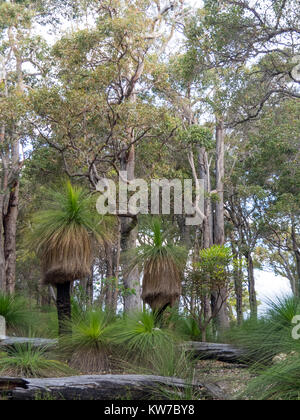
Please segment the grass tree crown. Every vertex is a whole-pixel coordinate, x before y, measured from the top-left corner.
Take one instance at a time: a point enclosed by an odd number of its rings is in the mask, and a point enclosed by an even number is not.
[[[85,277],[90,274],[92,259],[92,235],[96,236],[97,240],[101,238],[100,226],[93,211],[93,197],[85,192],[83,188],[75,186],[73,187],[69,181],[63,184],[62,190],[51,190],[47,191],[48,197],[47,209],[39,211],[33,218],[33,229],[31,233],[31,240],[34,245],[42,264],[44,280],[45,284],[59,284],[74,281]]]

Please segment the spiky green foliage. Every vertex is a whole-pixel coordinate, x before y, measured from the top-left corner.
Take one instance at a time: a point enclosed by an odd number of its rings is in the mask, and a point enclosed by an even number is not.
[[[291,322],[295,316],[300,315],[300,302],[299,298],[293,296],[278,298],[273,301],[269,300],[269,307],[262,319],[246,321],[241,327],[233,329],[229,334],[232,342],[239,345],[247,351],[247,356],[248,360],[252,361],[252,367],[256,376],[250,383],[245,392],[246,398],[261,399],[300,399],[300,372],[299,368],[300,364],[300,341],[293,338],[292,332],[295,325]]]
[[[56,360],[50,360],[47,352],[47,348],[36,348],[30,345],[16,345],[13,347],[8,349],[6,353],[0,356],[0,371],[1,375],[28,377],[53,377],[73,374],[75,372],[67,366],[67,365]]]
[[[245,393],[247,397],[257,400],[300,400],[300,344],[298,347],[298,352],[285,355],[286,359],[266,369],[257,377],[251,381]]]
[[[8,328],[15,328],[24,327],[28,325],[30,320],[30,312],[27,308],[27,304],[24,298],[11,295],[8,295],[0,292],[0,315],[4,317]]]
[[[46,190],[46,209],[39,212],[33,217],[33,229],[30,236],[30,240],[34,245],[41,260],[42,264],[45,282],[53,284],[68,282],[83,278],[90,274],[92,251],[91,234],[94,234],[99,240],[101,236],[101,228],[94,205],[94,200],[92,196],[85,192],[83,188],[74,186],[68,181],[59,190]]]
[[[144,263],[151,260],[158,259],[162,265],[165,257],[173,261],[177,266],[181,267],[186,262],[186,249],[177,245],[175,241],[174,226],[168,224],[158,217],[154,217],[146,221],[142,227],[141,230],[145,237],[146,242],[137,248],[137,259]]]
[[[186,250],[176,243],[170,227],[164,225],[161,219],[157,218],[153,218],[144,226],[143,231],[146,242],[140,245],[135,251],[134,264],[140,263],[143,267],[144,272],[142,297],[145,303],[149,304],[153,310],[159,310],[168,305],[172,306],[179,299],[181,292],[181,272],[184,267],[186,260]]]
[[[71,365],[82,372],[87,373],[95,373],[108,369],[109,365],[109,361],[108,357],[110,353],[111,340],[110,329],[111,317],[101,310],[90,308],[86,312],[79,314],[74,318],[71,326],[72,330],[72,336],[68,335],[60,339],[60,347],[64,354],[70,354]]]
[[[293,326],[292,321],[295,316],[300,314],[300,302],[298,297],[282,297],[275,300],[269,300],[269,306],[266,311],[265,316],[257,320],[251,319],[245,321],[241,327],[233,328],[225,337],[232,342],[239,345],[247,351],[247,358],[262,365],[270,362],[274,356],[280,353],[289,353],[295,350],[295,346],[297,346],[297,340],[293,340],[292,333]]]
[[[165,314],[165,320],[166,324],[171,330],[175,331],[178,336],[186,340],[198,340],[199,342],[201,336],[201,332],[195,320],[189,316],[178,312],[178,308],[169,308]]]
[[[178,342],[170,340],[168,344],[164,344],[160,349],[159,345],[153,352],[149,353],[148,358],[152,374],[169,377],[176,377],[184,379],[190,379],[193,375],[195,367],[195,358],[193,361],[192,355],[187,353],[184,349]]]
[[[143,312],[139,312],[133,313],[116,322],[111,331],[113,341],[120,349],[124,351],[128,359],[140,361],[147,359],[150,354],[159,349],[160,350],[165,346],[174,338],[172,334],[169,330],[163,328],[159,328],[157,324],[157,319],[155,314],[145,311]]]

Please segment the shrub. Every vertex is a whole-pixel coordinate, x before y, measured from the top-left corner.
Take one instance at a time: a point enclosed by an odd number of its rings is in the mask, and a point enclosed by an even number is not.
[[[62,376],[67,374],[74,373],[67,365],[56,360],[49,360],[47,352],[47,348],[36,348],[29,344],[30,345],[16,345],[8,349],[7,352],[0,357],[0,373],[4,375],[28,377],[49,377]]]
[[[266,369],[256,378],[251,381],[246,391],[246,397],[258,400],[300,400],[300,353],[294,353],[286,355],[286,359]],[[299,350],[300,352],[300,345]]]
[[[3,294],[5,293],[0,292],[0,315],[4,317],[8,328],[14,328],[28,326],[30,319],[30,313],[27,307],[27,302],[23,298],[11,295]]]
[[[75,317],[75,318],[71,326],[73,332],[72,335],[66,335],[60,339],[60,347],[62,351],[70,356],[70,364],[83,372],[90,373],[103,371],[109,368],[110,341],[109,326],[111,319],[105,312],[95,309],[89,309],[84,313],[82,313],[81,317]]]
[[[129,360],[144,361],[150,354],[159,349],[160,350],[169,344],[170,340],[174,339],[173,334],[168,330],[164,328],[159,328],[157,325],[157,317],[152,313],[144,311],[131,314],[118,321],[111,330],[113,342],[123,350]]]
[[[192,357],[192,355],[187,353],[182,346],[175,342],[170,341],[167,345],[165,343],[162,348],[158,347],[154,352],[148,354],[148,358],[150,369],[152,374],[169,377],[176,377],[189,380],[193,377],[195,366],[196,361]]]
[[[271,362],[274,356],[280,353],[289,353],[295,350],[296,342],[292,337],[292,327],[293,329],[292,319],[298,314],[300,314],[300,302],[299,298],[293,297],[282,297],[273,301],[269,300],[268,304],[269,306],[263,318],[257,320],[253,319],[246,320],[241,327],[234,327],[226,336],[227,340],[242,347],[246,350],[248,358],[254,362],[264,365]]]
[[[248,398],[257,399],[300,400],[300,340],[293,339],[292,334],[293,325],[292,321],[295,316],[300,314],[300,299],[296,297],[283,297],[269,302],[269,307],[265,314],[265,316],[257,320],[248,320],[242,326],[231,331],[230,336],[231,340],[248,351],[248,357],[252,362],[252,369],[257,375],[249,384],[244,395]]]

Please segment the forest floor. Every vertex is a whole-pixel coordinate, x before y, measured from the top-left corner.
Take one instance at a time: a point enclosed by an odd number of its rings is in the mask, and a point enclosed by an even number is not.
[[[254,378],[254,374],[250,372],[249,368],[245,365],[240,364],[228,363],[215,360],[199,360],[196,365],[195,378],[199,382],[215,384],[219,386],[223,392],[225,398],[231,400],[242,399],[246,399],[246,397],[240,395],[245,389],[250,380]],[[124,367],[120,369],[120,364],[116,363],[119,367],[119,368],[114,367],[113,369],[99,372],[99,374],[113,374],[120,375],[135,374],[137,373],[133,366],[129,366],[124,363]],[[140,374],[151,374],[151,372],[144,371]],[[88,374],[94,374],[96,373],[90,372]]]
[[[241,399],[240,395],[245,389],[249,382],[254,376],[245,365],[221,362],[214,360],[202,360],[197,363],[196,375],[196,379],[200,381],[213,383],[218,385],[224,392],[224,393],[230,400],[235,399]]]
[[[254,376],[246,366],[238,364],[228,363],[212,360],[200,360],[197,364],[195,375],[195,379],[203,383],[217,384],[224,394],[224,398],[213,398],[216,399],[225,399],[232,400],[247,399],[247,397],[241,395],[249,382]],[[99,372],[99,374],[105,374],[109,373],[118,374],[126,374],[127,372],[120,369],[118,372],[114,371],[103,372]],[[7,399],[0,396],[0,401]],[[197,396],[196,399],[201,398],[202,397]]]

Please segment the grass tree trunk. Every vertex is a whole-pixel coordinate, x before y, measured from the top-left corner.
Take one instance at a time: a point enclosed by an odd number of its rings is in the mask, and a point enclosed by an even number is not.
[[[71,329],[68,321],[72,320],[71,319],[71,300],[70,287],[71,285],[69,281],[64,283],[56,285],[57,289],[57,298],[56,300],[58,317],[59,335],[60,336],[71,333]]]

